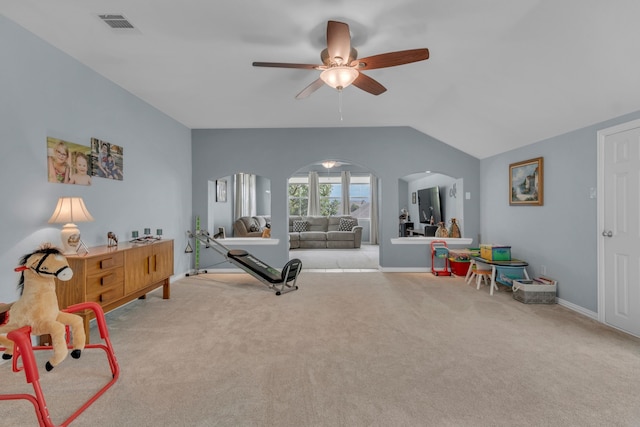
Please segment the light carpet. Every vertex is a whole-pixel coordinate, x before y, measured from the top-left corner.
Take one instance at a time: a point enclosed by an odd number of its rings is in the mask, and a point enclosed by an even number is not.
[[[478,290],[456,277],[438,277],[425,273],[304,273],[299,278],[300,290],[279,297],[247,274],[209,274],[190,277],[173,283],[171,300],[163,300],[159,291],[108,314],[108,325],[122,371],[120,380],[72,425],[79,426],[640,426],[640,341],[557,305],[526,305],[513,300],[509,292],[501,291],[490,297],[486,286]],[[86,353],[78,360],[69,358],[51,372],[40,371],[54,422],[60,422],[80,404],[91,388],[106,381],[109,373],[103,356]],[[9,426],[36,425],[34,410],[28,403],[0,402],[1,424]],[[11,372],[9,363],[0,365],[0,392],[25,388],[22,375]]]
[[[363,244],[360,248],[348,249],[295,249],[289,251],[289,259],[297,258],[301,260],[305,271],[321,272],[328,270],[347,270],[363,272],[369,270],[377,270],[379,267],[379,246]]]

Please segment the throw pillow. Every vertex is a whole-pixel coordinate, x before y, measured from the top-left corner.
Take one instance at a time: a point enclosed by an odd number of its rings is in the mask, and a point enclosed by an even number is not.
[[[258,225],[254,224],[252,224],[249,229],[250,232],[257,232],[262,231],[261,229]]]
[[[308,231],[309,229],[309,222],[307,221],[295,220],[293,223],[293,231],[296,232],[301,232]]]
[[[352,231],[354,227],[358,225],[357,220],[353,218],[341,218],[339,223],[338,230],[339,231]]]

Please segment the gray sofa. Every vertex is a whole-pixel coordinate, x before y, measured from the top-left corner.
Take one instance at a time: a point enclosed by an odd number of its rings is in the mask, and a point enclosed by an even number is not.
[[[246,216],[238,218],[233,224],[234,232],[234,237],[262,237],[262,233],[267,224],[271,224],[271,216],[259,215],[261,216]]]
[[[329,217],[319,216],[308,216],[304,217],[294,216],[289,218],[289,245],[290,249],[306,248],[360,248],[362,237],[362,226],[358,225],[357,219],[350,216],[333,216]]]

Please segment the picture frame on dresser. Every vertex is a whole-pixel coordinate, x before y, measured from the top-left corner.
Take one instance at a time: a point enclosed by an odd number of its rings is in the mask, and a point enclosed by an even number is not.
[[[540,157],[515,163],[509,165],[509,187],[510,191],[509,204],[513,206],[521,205],[538,206],[543,206],[544,186],[543,157]]]

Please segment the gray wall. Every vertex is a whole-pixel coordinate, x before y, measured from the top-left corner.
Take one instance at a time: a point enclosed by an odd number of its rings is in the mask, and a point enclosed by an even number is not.
[[[13,301],[18,298],[15,290],[19,276],[13,271],[20,257],[32,251],[44,241],[60,244],[60,224],[46,224],[60,196],[81,196],[95,219],[92,223],[78,223],[84,241],[88,246],[105,245],[107,231],[113,231],[123,240],[129,239],[131,229],[162,228],[167,238],[176,238],[175,274],[187,272],[189,259],[183,253],[186,242],[185,230],[191,227],[191,154],[190,131],[178,123],[4,17],[0,16],[0,138],[4,152],[0,159],[0,170],[2,175],[0,217],[0,301]],[[91,186],[54,184],[47,182],[46,136],[62,138],[75,143],[88,146],[92,136],[124,147],[124,182],[94,178]]]
[[[275,266],[282,266],[288,259],[287,226],[287,179],[303,167],[328,158],[347,161],[366,168],[380,179],[381,201],[381,227],[380,264],[384,267],[426,267],[430,265],[427,246],[405,245],[392,245],[389,239],[397,237],[399,205],[406,206],[407,191],[398,194],[399,179],[409,174],[429,170],[465,179],[465,191],[471,192],[471,199],[465,202],[466,236],[475,237],[480,231],[479,192],[479,160],[409,127],[387,127],[383,128],[265,129],[192,130],[193,190],[193,213],[207,219],[207,190],[209,181],[241,171],[253,173],[269,178],[271,182],[273,237],[281,239],[279,247],[261,246],[250,248],[251,252]],[[201,267],[220,261],[212,250],[201,255]]]
[[[599,236],[597,225],[597,198],[590,198],[590,188],[597,188],[597,131],[611,126],[640,118],[640,111],[581,129],[493,157],[481,160],[481,243],[494,243],[512,245],[512,256],[523,259],[530,263],[529,272],[540,276],[542,265],[546,266],[547,276],[558,280],[558,298],[590,311],[592,315],[597,312],[597,240]],[[509,195],[508,164],[536,157],[544,157],[544,206],[509,206]]]

